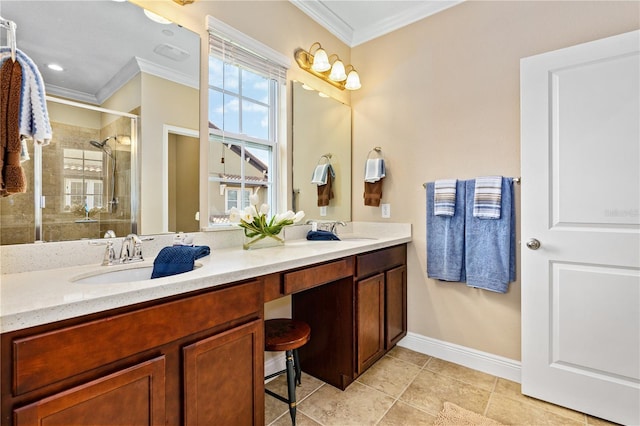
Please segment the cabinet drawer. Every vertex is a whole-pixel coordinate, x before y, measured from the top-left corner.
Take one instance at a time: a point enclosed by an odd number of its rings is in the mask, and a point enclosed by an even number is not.
[[[284,274],[284,294],[290,294],[311,288],[353,275],[353,258],[349,257],[340,260],[316,266],[309,267],[301,270],[287,273]]]
[[[262,284],[259,280],[178,300],[65,328],[13,340],[13,389],[16,396],[113,362],[152,348],[157,347],[203,330],[218,326],[235,319],[261,312],[263,303]]]
[[[356,277],[363,277],[377,273],[379,273],[392,268],[406,264],[406,244],[401,245],[372,252],[357,256],[356,265]]]

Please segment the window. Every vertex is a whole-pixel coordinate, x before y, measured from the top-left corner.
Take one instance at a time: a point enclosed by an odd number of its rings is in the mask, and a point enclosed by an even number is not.
[[[248,201],[250,196],[253,192],[249,189],[245,189],[241,194],[241,188],[225,188],[225,207],[226,205],[225,213],[228,214],[231,209],[234,208],[243,209],[249,205]]]
[[[89,210],[103,207],[103,181],[102,177],[103,163],[102,153],[90,150],[72,149],[63,149],[64,178],[63,203],[64,203],[63,210],[68,212],[80,209]]]
[[[209,131],[209,225],[228,223],[228,214],[231,207],[243,208],[249,205],[249,195],[258,194],[262,203],[270,204],[273,213],[277,210],[278,188],[277,162],[278,142],[283,135],[280,112],[283,104],[288,59],[209,16],[210,43],[208,89],[209,100],[208,109]]]

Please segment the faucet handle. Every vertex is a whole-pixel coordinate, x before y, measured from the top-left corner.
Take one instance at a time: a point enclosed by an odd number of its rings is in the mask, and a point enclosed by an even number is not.
[[[102,266],[109,266],[113,265],[116,259],[115,252],[113,246],[113,242],[110,238],[106,241],[90,241],[89,244],[94,245],[106,246],[105,252],[103,257]]]

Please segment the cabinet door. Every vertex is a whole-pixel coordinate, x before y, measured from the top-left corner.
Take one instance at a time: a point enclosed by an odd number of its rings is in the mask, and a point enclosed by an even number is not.
[[[389,350],[401,339],[407,334],[407,289],[406,266],[395,268],[386,272],[385,283],[385,349]]]
[[[190,426],[229,425],[264,425],[264,328],[262,320],[256,320],[249,323],[199,341],[184,348],[185,406],[185,424]]]
[[[384,274],[379,274],[357,282],[357,305],[358,353],[358,374],[362,373],[384,353]]]
[[[165,425],[165,358],[162,356],[101,378],[14,410],[15,425],[124,425]]]

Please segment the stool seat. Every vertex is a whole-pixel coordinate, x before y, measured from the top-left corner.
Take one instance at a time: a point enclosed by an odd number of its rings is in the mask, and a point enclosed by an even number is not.
[[[293,319],[279,319],[264,320],[265,332],[265,351],[285,351],[286,369],[272,374],[266,377],[267,380],[282,374],[286,373],[287,377],[287,381],[288,399],[270,390],[265,388],[266,393],[288,404],[292,423],[295,426],[297,406],[295,387],[301,385],[301,369],[298,354],[298,349],[309,341],[311,331],[309,325],[304,322]]]
[[[265,321],[265,350],[270,351],[284,351],[297,349],[307,343],[310,339],[310,329],[309,325],[301,321],[293,319],[271,319]]]

